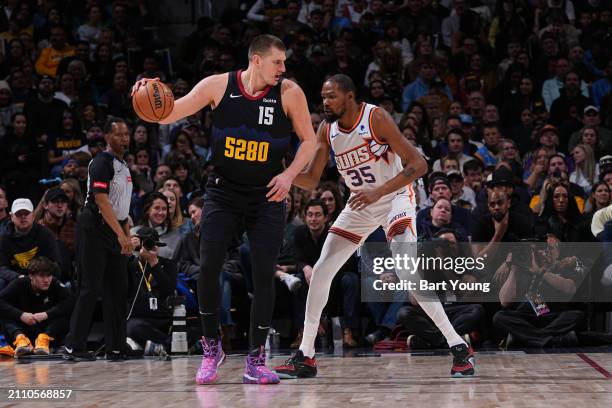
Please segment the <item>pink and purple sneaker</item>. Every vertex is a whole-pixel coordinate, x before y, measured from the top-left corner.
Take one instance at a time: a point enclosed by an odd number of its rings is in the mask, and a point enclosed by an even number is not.
[[[203,356],[201,365],[196,374],[196,383],[200,385],[211,384],[217,381],[218,377],[217,372],[218,367],[225,361],[225,354],[222,349],[220,339],[202,337]]]
[[[278,384],[280,381],[278,375],[266,367],[265,363],[266,359],[266,354],[263,346],[261,346],[257,349],[252,351],[247,355],[245,371],[243,375],[243,383],[248,384]]]

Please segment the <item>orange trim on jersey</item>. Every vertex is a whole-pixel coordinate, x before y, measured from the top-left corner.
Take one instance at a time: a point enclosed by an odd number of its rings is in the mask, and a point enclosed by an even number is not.
[[[350,241],[355,244],[359,244],[360,242],[360,240],[356,240],[350,237],[340,233],[336,231],[330,231],[330,233],[341,237],[346,239]]]
[[[411,220],[407,219],[402,220],[394,223],[392,227],[388,229],[388,234],[387,232],[388,237],[391,237],[400,233],[407,228],[410,228],[412,231],[411,224],[412,224]]]
[[[414,233],[412,227],[408,225],[407,225],[400,228],[397,228],[392,231],[389,232],[387,236],[387,241],[390,242],[392,241],[394,237],[399,236],[400,236],[408,229],[414,237]]]
[[[337,227],[331,227],[328,232],[331,233],[335,234],[347,239],[352,242],[356,244],[360,244],[362,237],[358,235]]]
[[[395,225],[394,226],[392,230],[392,235],[398,234],[402,232],[405,228],[409,229],[412,234],[416,236],[413,225],[412,224],[412,219],[410,218],[404,222],[400,222]]]
[[[414,204],[414,198],[415,194],[412,183],[407,186],[408,192],[408,196],[410,204]]]
[[[396,235],[400,235],[407,227],[411,232],[416,238],[416,234],[413,227],[412,222],[412,217],[403,217],[393,222],[389,227],[387,234],[387,238],[390,239]]]
[[[338,121],[338,129],[342,132],[347,134],[352,132],[358,125],[361,121],[365,110],[366,103],[362,102],[362,105],[360,113],[358,118],[351,128],[348,130],[342,129]]]
[[[327,122],[326,133],[326,139],[330,148],[331,148],[330,130],[330,126],[332,126],[328,123]]]
[[[371,136],[375,139],[377,143],[383,145],[387,145],[388,143],[381,141],[376,135],[374,131],[374,129],[372,121],[372,114],[375,109],[378,109],[378,107],[375,107],[371,109],[369,115],[369,124],[370,132]]]
[[[402,217],[395,220],[389,225],[389,229],[391,229],[400,223],[407,223],[412,224],[412,221],[413,217],[406,215]]]

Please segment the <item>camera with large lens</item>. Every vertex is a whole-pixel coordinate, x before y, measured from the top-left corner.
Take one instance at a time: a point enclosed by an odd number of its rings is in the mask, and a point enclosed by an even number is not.
[[[150,251],[155,247],[155,242],[153,239],[149,238],[143,238],[142,241],[142,245],[145,250]]]
[[[536,262],[538,258],[538,249],[542,248],[542,239],[534,238],[525,238],[519,240],[517,244],[512,247],[512,263],[517,266],[520,272],[527,272],[532,266],[532,256],[535,256]]]

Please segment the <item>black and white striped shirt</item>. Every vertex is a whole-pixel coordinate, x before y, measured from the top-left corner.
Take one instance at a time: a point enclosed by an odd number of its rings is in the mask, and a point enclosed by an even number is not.
[[[121,223],[127,220],[129,213],[131,197],[133,187],[131,174],[126,162],[118,158],[109,152],[105,151],[95,156],[88,166],[88,188],[85,206],[95,213],[99,213],[99,209],[95,202],[94,193],[103,193],[108,194],[117,220]]]

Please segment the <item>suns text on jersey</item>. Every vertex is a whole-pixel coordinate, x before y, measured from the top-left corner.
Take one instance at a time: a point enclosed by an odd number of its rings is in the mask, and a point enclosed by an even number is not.
[[[348,151],[341,153],[335,155],[335,160],[338,170],[346,170],[358,166],[371,160],[374,158],[372,154],[368,144],[364,143]]]

